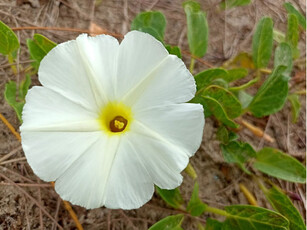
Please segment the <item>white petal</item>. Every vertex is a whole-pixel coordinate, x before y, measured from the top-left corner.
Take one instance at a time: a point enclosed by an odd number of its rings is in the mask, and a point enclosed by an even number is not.
[[[154,186],[153,181],[148,171],[144,162],[144,159],[139,156],[145,153],[139,152],[135,149],[135,142],[141,141],[143,140],[137,140],[131,137],[130,133],[125,136],[121,140],[110,174],[106,188],[105,206],[109,208],[135,209],[138,208],[150,200],[154,192]]]
[[[124,98],[126,104],[132,105],[135,110],[156,106],[159,105],[163,105],[186,102],[193,98],[195,94],[196,90],[195,82],[193,77],[187,69],[183,62],[178,57],[173,55],[169,55],[165,60],[143,79],[143,80],[133,91]]]
[[[47,54],[41,62],[38,73],[40,81],[42,85],[59,93],[73,101],[80,103],[85,107],[91,109],[99,109],[101,105],[105,103],[104,99],[100,94],[95,81],[96,79],[90,67],[81,52],[76,40],[73,40],[59,44]]]
[[[120,45],[119,50],[118,58],[117,83],[115,91],[118,99],[122,99],[124,95],[128,93],[140,84],[148,74],[160,64],[168,55],[167,51],[162,44],[150,35],[148,34],[136,31],[133,31],[126,34],[123,40]]]
[[[154,191],[154,187],[150,177],[142,163],[139,160],[134,150],[132,145],[127,138],[121,138],[114,136],[110,138],[102,138],[91,146],[91,148],[84,154],[56,181],[55,186],[56,190],[64,200],[68,200],[74,204],[80,205],[87,208],[96,208],[104,205],[109,208],[115,208],[130,209],[137,208],[144,204],[151,198]]]
[[[99,140],[92,144],[88,150],[77,159],[73,165],[62,175],[57,180],[55,184],[55,189],[60,195],[62,199],[67,200],[74,204],[80,205],[87,208],[95,208],[103,206],[105,201],[105,193],[106,185],[110,175],[110,171],[113,166],[115,157],[118,151],[119,141],[119,136],[108,137],[103,135]]]
[[[97,120],[97,115],[95,112],[88,110],[80,105],[76,103],[69,100],[58,93],[54,91],[44,87],[36,86],[30,89],[26,97],[26,103],[23,109],[23,123],[21,127],[21,131],[58,131],[56,132],[65,131],[95,131],[100,130],[99,122]]]
[[[131,126],[131,132],[129,132],[129,138],[133,144],[135,151],[145,166],[152,179],[153,183],[164,189],[174,189],[182,183],[182,177],[180,173],[187,165],[189,160],[189,154],[186,150],[179,147],[173,144],[159,134],[152,130],[148,127],[135,120]]]
[[[106,35],[100,35],[93,37],[87,37],[86,35],[82,35],[77,38],[78,47],[83,58],[89,67],[92,74],[95,79],[96,85],[100,93],[103,94],[102,96],[110,100],[114,100],[114,86],[116,82],[117,59],[119,44],[116,38]]]
[[[199,104],[183,103],[185,104],[177,104],[162,106],[155,107],[135,113],[135,119],[144,125],[170,142],[175,146],[184,150],[188,156],[192,156],[197,150],[201,144],[204,125],[204,118],[203,107]]]
[[[66,171],[80,156],[85,154],[89,149],[101,136],[101,132],[90,132],[88,133],[82,132],[21,132],[22,140],[22,146],[29,164],[37,176],[46,181],[54,181]]]

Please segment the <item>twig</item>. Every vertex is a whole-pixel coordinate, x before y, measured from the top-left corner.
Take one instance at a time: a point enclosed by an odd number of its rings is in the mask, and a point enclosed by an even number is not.
[[[9,129],[20,142],[21,140],[20,134],[15,130],[15,129],[4,116],[0,113],[0,119]]]
[[[11,157],[11,156],[15,154],[19,151],[21,150],[21,146],[20,146],[16,148],[9,153],[4,156],[1,158],[0,159],[0,163]]]
[[[151,204],[147,204],[145,205],[156,209],[157,209],[165,211],[174,213],[179,214],[184,214],[184,215],[196,220],[202,222],[202,223],[206,223],[206,220],[200,218],[195,216],[190,215],[188,212],[182,210],[178,210],[166,208],[158,206],[156,206]]]
[[[4,165],[10,163],[22,161],[26,160],[26,157],[23,157],[19,158],[6,161],[1,162],[0,165]]]
[[[197,57],[193,55],[187,51],[183,50],[181,50],[181,52],[193,58],[199,62],[205,65],[210,68],[211,68],[215,67],[211,64],[207,62],[202,60],[202,59]]]
[[[40,207],[39,211],[39,215],[40,225],[41,230],[45,229],[44,228],[43,219],[42,215],[42,211]],[[41,191],[39,186],[38,188],[38,197],[40,205],[42,202],[41,195]],[[38,183],[38,178],[37,181]]]
[[[159,1],[160,0],[156,0],[152,2],[151,5],[148,6],[146,10],[148,11],[152,10],[153,6],[154,8],[155,6]]]
[[[75,213],[72,209],[68,202],[64,201],[64,203],[65,207],[71,216],[75,223],[78,230],[83,230],[83,228],[78,219]],[[21,138],[19,134],[14,128],[0,112],[0,118],[3,122],[10,130],[21,143]],[[48,212],[49,217],[50,217],[54,220],[50,215]],[[33,200],[35,198],[33,198],[29,195]],[[36,203],[38,202],[35,199]],[[26,192],[22,190],[22,191],[26,193]],[[19,186],[18,188],[20,188]]]
[[[123,3],[123,11],[124,19],[122,25],[122,33],[125,34],[127,33],[128,29],[129,18],[128,13],[128,0],[124,0]]]
[[[107,215],[107,230],[111,230],[111,211],[110,209]]]
[[[36,200],[23,189],[22,187],[18,186],[19,185],[15,183],[10,179],[4,175],[5,174],[0,173],[0,177],[1,177],[13,184],[14,184],[15,187],[22,193],[27,197],[39,207],[41,208],[42,212],[44,212],[44,214],[50,218],[53,222],[55,222],[58,227],[58,228],[63,229],[63,227],[57,223],[53,217],[46,211],[44,207],[41,206],[37,200]]]
[[[265,126],[264,133],[264,134],[266,134],[269,128],[269,126],[271,122],[272,116],[270,115],[268,120]],[[261,149],[262,148],[263,148],[265,137],[265,135],[264,135],[261,139],[257,147],[257,150]]]
[[[80,14],[86,18],[84,19],[91,20],[91,18],[88,14],[83,12],[76,8],[70,5],[70,4],[63,0],[59,0],[59,2],[60,2],[66,6],[74,10]]]
[[[54,219],[57,220],[60,206],[61,202],[61,198],[59,196],[57,202],[56,210],[55,214]],[[54,230],[56,226],[53,224],[52,229],[53,230]]]
[[[7,171],[16,176],[19,177],[24,180],[30,182],[28,183],[32,183],[34,184],[35,182],[28,178],[12,170],[11,170],[8,168],[1,166],[0,168],[5,172]]]
[[[10,28],[14,31],[25,30],[44,30],[61,31],[73,32],[80,33],[85,33],[90,34],[90,33],[99,35],[101,33],[96,33],[86,29],[70,28],[52,27],[44,27],[30,26],[28,27],[16,27]],[[105,34],[106,34],[119,38],[123,38],[123,35],[115,33],[107,32],[109,31],[105,30]]]
[[[119,210],[122,215],[129,223],[133,229],[137,229],[137,228],[127,215],[125,214],[123,210]]]
[[[60,31],[64,31],[80,33],[94,34],[98,35],[102,33],[96,33],[89,30],[76,28],[70,28],[52,27],[43,27],[33,26],[29,26],[27,27],[16,27],[10,28],[14,31],[23,30],[45,30]],[[182,52],[183,53],[193,58],[199,62],[205,65],[210,68],[211,68],[215,67],[211,64],[193,55],[187,51],[183,50],[181,50]],[[121,34],[109,32],[110,31],[105,30],[105,34],[107,34],[117,38],[122,38],[125,37]]]
[[[63,200],[64,205],[66,209],[67,210],[74,221],[78,230],[83,230],[83,228],[78,219],[77,216],[73,210],[71,206],[68,202],[69,201],[65,201]]]
[[[17,65],[15,63],[11,64],[10,63],[8,64],[0,65],[0,67],[1,69],[13,66],[13,65]],[[19,64],[27,64],[35,62],[32,60],[26,60],[28,61],[20,61]]]
[[[254,206],[258,206],[257,202],[255,198],[251,192],[242,184],[240,182],[239,187],[240,189],[250,204]]]
[[[8,186],[13,186],[17,185],[23,187],[52,187],[52,185],[50,184],[41,184],[37,183],[39,184],[22,183],[12,183],[0,182],[0,187],[1,185]]]
[[[246,121],[243,119],[237,119],[237,122],[241,124],[248,129],[255,135],[259,137],[263,137],[266,140],[271,143],[274,143],[275,142],[274,138],[273,138],[269,135],[264,132],[259,128]]]

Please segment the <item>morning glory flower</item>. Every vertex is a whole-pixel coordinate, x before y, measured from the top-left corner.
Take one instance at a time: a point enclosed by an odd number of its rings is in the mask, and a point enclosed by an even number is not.
[[[196,89],[193,77],[179,58],[169,54],[162,44],[149,34],[134,31],[127,33],[120,45],[114,37],[106,35],[92,37],[82,34],[77,39],[60,44],[50,51],[41,62],[38,73],[42,86],[35,86],[28,92],[23,112],[23,123],[21,127],[22,145],[28,162],[37,176],[46,181],[55,181],[55,189],[62,199],[90,209],[100,207],[131,209],[138,208],[151,199],[154,191],[154,184],[164,189],[174,189],[182,183],[182,170],[187,166],[189,159],[197,150],[201,142],[204,124],[203,107],[198,104],[185,103],[194,97]]]

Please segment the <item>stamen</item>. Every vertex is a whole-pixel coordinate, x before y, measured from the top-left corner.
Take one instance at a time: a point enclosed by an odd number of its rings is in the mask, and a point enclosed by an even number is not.
[[[128,122],[126,119],[121,116],[116,116],[115,118],[111,120],[109,124],[110,130],[112,132],[119,132],[123,131],[126,127]]]
[[[116,120],[114,122],[114,126],[119,129],[122,129],[124,126],[125,125],[124,122],[123,122]]]

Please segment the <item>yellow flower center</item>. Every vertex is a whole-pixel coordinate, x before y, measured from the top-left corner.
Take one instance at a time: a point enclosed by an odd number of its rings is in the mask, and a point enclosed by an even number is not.
[[[109,135],[113,135],[120,134],[129,130],[130,125],[133,119],[132,116],[131,108],[130,108],[122,103],[118,102],[111,102],[102,108],[102,109],[98,119],[100,123],[101,127],[101,129],[107,133]]]

